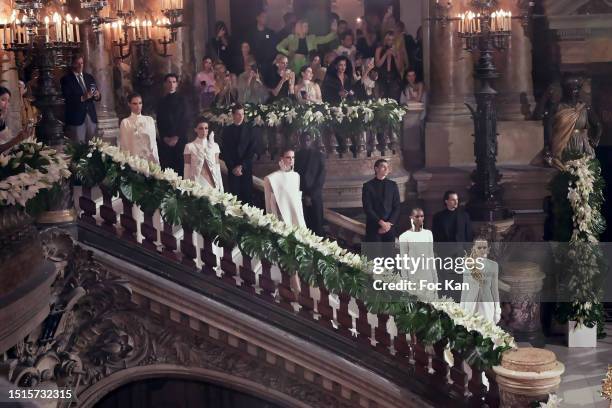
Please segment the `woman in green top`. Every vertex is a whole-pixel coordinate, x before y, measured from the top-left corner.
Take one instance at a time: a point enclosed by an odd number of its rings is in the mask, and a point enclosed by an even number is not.
[[[326,36],[319,36],[312,34],[308,34],[309,28],[308,22],[302,20],[298,20],[295,25],[294,32],[281,41],[277,46],[277,51],[289,57],[291,69],[295,72],[299,72],[302,66],[307,64],[307,58],[310,52],[317,50],[318,46],[326,44],[337,39],[337,21],[332,21],[330,31]]]

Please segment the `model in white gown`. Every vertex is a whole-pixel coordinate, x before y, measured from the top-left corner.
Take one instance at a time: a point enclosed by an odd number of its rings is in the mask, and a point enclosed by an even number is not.
[[[411,217],[412,228],[406,231],[400,235],[399,240],[400,251],[402,258],[406,255],[412,259],[420,258],[421,260],[419,267],[412,271],[402,270],[402,278],[415,282],[418,286],[421,281],[427,282],[432,285],[437,284],[438,280],[434,259],[433,242],[433,235],[431,231],[423,228],[424,220],[424,212],[421,208],[416,208],[411,211]],[[431,300],[436,297],[436,291],[425,288],[415,290],[410,292],[416,295],[422,300]]]
[[[481,257],[484,267],[480,268],[476,267],[471,270],[466,271],[463,275],[463,282],[469,284],[469,290],[464,290],[461,295],[461,305],[464,310],[470,314],[477,313],[481,315],[491,322],[496,324],[500,320],[501,314],[501,309],[499,299],[498,280],[499,268],[497,262],[487,258],[489,250],[487,241],[483,239],[476,239],[472,250],[469,256],[475,259]]]
[[[196,125],[195,131],[197,136],[195,140],[185,146],[184,153],[184,178],[193,180],[202,185],[211,187],[224,192],[219,161],[219,146],[214,140],[214,134],[208,132],[208,122],[202,121]]]

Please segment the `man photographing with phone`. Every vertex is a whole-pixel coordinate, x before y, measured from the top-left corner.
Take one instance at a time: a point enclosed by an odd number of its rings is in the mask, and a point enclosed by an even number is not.
[[[66,135],[74,141],[83,142],[87,142],[95,136],[97,129],[97,125],[98,121],[94,102],[101,101],[101,95],[98,89],[94,78],[91,74],[84,72],[84,57],[78,53],[72,58],[71,72],[61,78],[61,88],[63,97],[65,101],[65,113]]]

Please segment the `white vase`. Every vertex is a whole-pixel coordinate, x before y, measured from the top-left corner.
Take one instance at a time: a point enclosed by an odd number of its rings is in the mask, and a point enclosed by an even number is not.
[[[578,322],[574,321],[569,321],[567,324],[567,343],[569,348],[576,347],[596,347],[597,339],[597,326],[589,328],[582,324],[578,324]]]

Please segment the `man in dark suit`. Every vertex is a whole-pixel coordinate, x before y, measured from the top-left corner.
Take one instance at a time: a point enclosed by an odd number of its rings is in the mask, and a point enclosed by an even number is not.
[[[295,153],[295,170],[300,176],[300,189],[302,192],[302,198],[304,211],[304,215],[307,227],[313,231],[317,235],[322,236],[323,232],[323,202],[322,193],[326,175],[325,166],[325,158],[322,152],[321,152],[312,145],[312,136],[308,133],[303,133],[300,138],[301,149]]]
[[[459,207],[459,200],[458,195],[455,191],[449,190],[444,193],[443,199],[446,208],[438,213],[434,214],[432,226],[432,232],[434,240],[437,256],[441,258],[457,258],[465,256],[465,254],[471,247],[471,243],[473,239],[472,225],[468,214]],[[444,289],[445,281],[453,281],[459,283],[463,281],[462,275],[455,272],[454,268],[443,268],[438,271],[439,277],[439,281]],[[461,295],[459,291],[442,289],[439,295],[450,297],[459,302]]]
[[[97,129],[97,116],[94,101],[100,101],[101,97],[94,78],[91,74],[84,72],[84,59],[82,55],[78,54],[73,57],[71,67],[71,72],[62,77],[60,81],[62,93],[65,103],[65,113],[66,135],[74,141],[82,142],[86,142],[95,136]]]
[[[171,73],[164,76],[164,85],[166,94],[158,103],[156,115],[158,131],[159,130],[158,149],[161,168],[173,168],[179,175],[183,176],[184,168],[184,149],[187,142],[187,135],[193,124],[193,117],[186,101],[184,97],[178,94],[178,75]]]
[[[253,188],[252,171],[253,161],[259,129],[248,124],[244,123],[245,113],[242,105],[238,104],[232,107],[233,124],[224,129],[222,135],[220,157],[225,163],[228,170],[228,191],[238,197],[243,203],[252,204],[252,192]]]
[[[399,219],[400,203],[399,190],[397,184],[393,181],[386,178],[390,172],[389,163],[384,159],[380,159],[375,162],[375,178],[365,183],[362,189],[362,202],[366,217],[366,242],[394,242],[395,238],[395,225]]]

